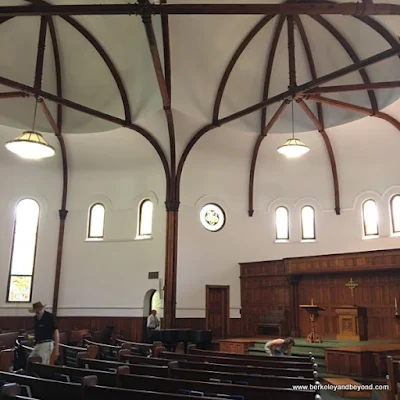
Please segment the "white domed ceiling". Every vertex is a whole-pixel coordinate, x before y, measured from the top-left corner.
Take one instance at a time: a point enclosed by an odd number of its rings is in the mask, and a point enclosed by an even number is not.
[[[216,116],[223,118],[287,90],[289,85],[289,64],[288,35],[290,26],[288,17],[249,15],[170,15],[169,20],[172,81],[172,107],[189,116],[209,122]],[[57,95],[57,73],[52,36],[56,36],[60,57],[60,68],[63,98],[123,119],[130,114],[133,121],[151,115],[163,107],[143,23],[139,16],[85,16],[63,17],[54,16],[47,32],[42,83],[42,90]],[[291,77],[299,85],[347,66],[386,50],[398,44],[398,37],[385,26],[383,17],[379,23],[371,17],[333,16],[308,16],[293,17],[294,35],[295,77],[293,67]],[[34,82],[40,23],[40,17],[16,17],[3,21],[0,26],[0,46],[3,56],[0,62],[0,76],[31,86]],[[341,85],[400,80],[399,57],[392,57],[328,83],[327,85]],[[328,97],[371,109],[382,109],[400,98],[400,88],[329,93]],[[17,99],[1,100],[0,124],[24,129],[31,127],[34,104],[33,99]],[[86,133],[113,130],[116,125],[79,112],[64,108],[63,133]],[[281,103],[275,103],[267,109],[266,116],[260,110],[230,123],[231,128],[260,133],[260,125],[266,125]],[[361,113],[323,105],[325,128],[344,124],[363,117]],[[297,104],[295,110],[295,131],[315,131],[315,125]],[[291,111],[288,107],[271,129],[270,133],[286,133],[292,130]],[[160,17],[154,16],[153,22],[160,52],[163,44]],[[43,4],[43,0],[11,1],[0,0],[0,5],[28,5],[33,2]],[[51,131],[44,116],[38,115],[37,130]],[[52,0],[52,4],[82,4],[73,0]],[[47,102],[51,112],[56,114],[56,104]],[[232,64],[239,45],[244,49]],[[309,107],[317,116],[316,104],[309,102]],[[257,3],[279,3],[275,0],[264,0]],[[10,91],[9,87],[0,87],[1,91]],[[227,70],[230,63],[233,67],[228,75]],[[188,1],[174,1],[174,3],[188,3]],[[114,3],[109,0],[102,3]]]

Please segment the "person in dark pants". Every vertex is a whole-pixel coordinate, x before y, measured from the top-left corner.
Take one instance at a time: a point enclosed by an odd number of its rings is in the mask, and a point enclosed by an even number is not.
[[[59,355],[59,331],[53,314],[44,310],[45,306],[40,302],[38,302],[33,304],[29,312],[35,313],[34,322],[35,346],[30,356],[41,356],[43,364],[49,364],[52,353],[57,359]]]
[[[155,329],[159,327],[159,321],[157,317],[156,316],[157,312],[156,310],[152,310],[150,315],[148,316],[147,321],[147,338],[149,343],[151,343],[153,342],[152,338],[152,334]]]

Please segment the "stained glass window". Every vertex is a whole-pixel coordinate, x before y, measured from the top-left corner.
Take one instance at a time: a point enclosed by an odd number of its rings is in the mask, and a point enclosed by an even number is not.
[[[14,234],[12,246],[10,273],[7,301],[12,302],[30,302],[32,289],[32,280],[35,261],[37,241],[37,236],[39,217],[39,205],[34,199],[25,199],[17,203],[14,226]]]
[[[276,236],[276,240],[289,240],[289,213],[287,208],[282,206],[281,206],[276,209],[275,214]]]
[[[316,238],[315,231],[315,211],[313,207],[309,206],[304,206],[301,211],[302,234],[302,239],[305,240],[311,240]]]
[[[378,212],[375,200],[370,200],[364,201],[362,209],[363,211],[364,234],[366,236],[376,236],[379,234],[378,225]]]
[[[212,232],[216,232],[222,229],[225,223],[225,214],[221,207],[215,204],[207,204],[201,209],[200,214],[200,220],[204,228]]]
[[[396,195],[392,197],[391,202],[391,210],[392,228],[392,232],[395,233],[400,233],[400,195]]]
[[[103,204],[97,203],[90,207],[89,212],[88,238],[99,239],[104,238],[104,232],[105,212],[105,208]]]
[[[146,199],[141,202],[139,209],[139,227],[138,236],[141,237],[147,237],[151,236],[152,232],[153,212],[153,204],[151,200],[147,199]]]

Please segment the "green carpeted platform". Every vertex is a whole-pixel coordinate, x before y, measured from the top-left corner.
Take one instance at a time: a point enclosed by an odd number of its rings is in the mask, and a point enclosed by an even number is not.
[[[322,342],[324,343],[307,343],[306,338],[295,338],[295,345],[292,350],[292,355],[307,355],[311,352],[318,365],[318,372],[321,377],[327,376],[334,377],[335,375],[331,374],[327,375],[326,371],[325,356],[324,352],[325,348],[352,346],[357,346],[379,344],[387,344],[389,341],[362,341],[358,342],[350,341],[340,341],[333,339],[327,339]],[[266,356],[264,348],[266,342],[273,338],[260,338],[260,340],[255,341],[254,345],[249,348],[248,354]],[[355,380],[363,378],[354,377]],[[399,341],[393,341],[394,343]]]

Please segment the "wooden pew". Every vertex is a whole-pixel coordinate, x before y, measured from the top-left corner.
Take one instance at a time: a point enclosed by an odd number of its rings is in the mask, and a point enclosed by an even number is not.
[[[225,372],[242,373],[261,375],[288,376],[293,377],[297,377],[314,378],[315,381],[318,380],[318,372],[310,370],[303,370],[292,368],[285,368],[259,367],[240,365],[233,365],[225,364],[192,362],[188,361],[183,361],[179,360],[178,363],[180,368],[189,369],[200,369],[204,370]]]
[[[16,383],[23,387],[29,387],[33,397],[42,400],[133,400],[192,400],[193,396],[163,393],[153,391],[131,390],[127,389],[102,386],[97,385],[97,380],[96,376],[87,376],[83,378],[82,384],[72,383],[68,383],[33,377],[4,372],[0,374],[0,379],[9,382]],[[216,400],[207,397],[203,400]]]
[[[96,360],[90,359],[82,358],[79,360],[78,367],[81,368],[85,368],[93,370],[98,370],[105,371],[114,370],[118,368],[118,366],[129,366],[131,374],[139,374],[156,376],[163,377],[169,377],[169,368],[167,365],[163,366],[154,365],[138,364],[129,364],[117,362],[101,360]]]
[[[117,346],[100,343],[91,341],[92,340],[84,339],[84,345],[87,346],[96,346],[99,350],[98,357],[101,359],[114,361],[118,360],[118,354],[121,349],[121,346]]]
[[[119,358],[118,356],[119,361],[126,362],[128,362],[138,364],[159,365],[169,365],[167,364],[171,361],[170,360],[161,358],[139,356],[130,354],[129,350],[124,349],[119,352]]]
[[[217,393],[240,396],[244,396],[244,400],[264,400],[268,398],[287,400],[315,400],[318,393],[310,390],[306,391],[295,391],[291,389],[272,387],[261,387],[220,383],[204,382],[164,378],[158,378],[149,376],[137,375],[120,375],[120,380],[122,387],[127,388],[143,390],[155,390],[166,393],[177,393],[181,390],[196,391],[204,393],[205,397],[209,393]]]
[[[162,342],[154,342],[153,344],[143,343],[132,342],[125,340],[117,338],[116,341],[117,345],[122,347],[120,348],[123,349],[127,349],[131,351],[133,347],[133,349],[138,349],[140,353],[136,355],[142,355],[147,356],[148,354],[153,355],[155,351],[156,348],[162,346]]]
[[[268,387],[291,388],[295,385],[311,385],[315,384],[315,380],[311,378],[263,375],[239,374],[216,371],[199,370],[176,368],[170,368],[170,372],[169,377],[174,379],[203,381],[204,382],[210,381],[235,384],[237,382],[244,382],[241,384],[247,384],[251,386],[263,386]]]
[[[182,360],[198,362],[212,362],[221,364],[242,365],[247,365],[263,367],[282,368],[293,368],[307,370],[317,369],[317,364],[312,365],[310,362],[294,362],[285,360],[286,357],[281,357],[282,360],[269,360],[269,357],[260,357],[260,360],[256,359],[238,358],[195,355],[191,354],[180,354],[172,352],[160,351],[158,355],[162,358],[166,358],[176,360]]]
[[[281,371],[282,375],[275,376],[273,375],[261,375],[240,373],[187,369],[181,368],[178,362],[171,362],[166,366],[159,366],[139,364],[121,364],[109,361],[84,359],[80,359],[80,367],[83,368],[85,367],[91,370],[101,370],[106,371],[110,369],[114,370],[121,365],[128,366],[130,374],[139,375],[149,375],[159,377],[172,378],[186,380],[195,380],[207,382],[211,379],[238,381],[246,382],[250,385],[255,386],[272,386],[290,388],[294,385],[301,385],[314,384],[315,380],[311,378],[284,376],[284,371]]]
[[[218,364],[218,361],[214,362],[196,362],[181,360],[177,360],[180,368],[189,369],[197,369],[214,371],[238,373],[247,373],[261,375],[286,376],[296,377],[313,378],[316,382],[318,379],[318,372],[311,369],[306,370],[302,369],[283,367],[284,368],[250,366],[246,365],[240,365]],[[124,354],[122,350],[120,353],[120,362],[128,362],[134,364],[139,364],[168,365],[170,361],[174,361],[173,359],[149,358],[135,356]]]
[[[128,374],[130,370],[128,365],[117,365],[114,372],[93,369],[77,368],[62,366],[47,365],[35,362],[30,362],[28,366],[28,373],[35,374],[44,379],[60,380],[60,378],[69,379],[70,382],[80,383],[85,376],[97,376],[98,384],[105,386],[116,387],[118,384],[118,375],[123,373]]]
[[[248,359],[260,360],[264,356],[244,354],[225,352],[206,350],[197,349],[194,344],[188,346],[187,351],[190,354],[208,356],[225,357],[243,359],[243,358]],[[313,364],[315,363],[315,359],[310,351],[310,355],[298,356],[286,356],[283,358],[287,361],[296,362],[310,362]],[[267,360],[276,360],[281,361],[283,357],[279,356],[270,356]]]

